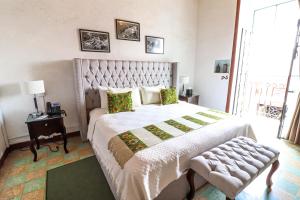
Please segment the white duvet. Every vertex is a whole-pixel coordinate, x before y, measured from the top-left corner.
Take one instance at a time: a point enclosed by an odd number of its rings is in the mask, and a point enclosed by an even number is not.
[[[243,120],[234,117],[206,126],[182,136],[170,139],[164,142],[138,152],[125,164],[122,170],[112,154],[108,149],[108,142],[114,136],[120,133],[130,130],[143,127],[146,125],[158,123],[168,119],[180,117],[184,115],[191,114],[204,109],[201,107],[183,102],[179,102],[179,104],[175,104],[163,106],[159,105],[144,105],[136,108],[135,112],[127,112],[112,114],[107,114],[106,109],[94,109],[90,114],[90,121],[88,129],[88,137],[100,161],[110,177],[114,186],[117,197],[122,200],[133,200],[154,199],[170,183],[180,177],[185,170],[189,168],[189,160],[193,157],[207,150],[233,138],[239,136],[247,136],[255,139],[251,126]]]

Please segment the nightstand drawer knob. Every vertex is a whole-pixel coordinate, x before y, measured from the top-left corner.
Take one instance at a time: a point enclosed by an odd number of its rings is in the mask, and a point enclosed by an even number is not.
[[[46,124],[45,122],[45,126],[48,126],[47,122]]]

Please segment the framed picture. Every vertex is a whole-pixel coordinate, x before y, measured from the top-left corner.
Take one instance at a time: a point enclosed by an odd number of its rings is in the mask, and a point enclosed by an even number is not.
[[[225,60],[216,60],[215,63],[214,69],[214,73],[229,73],[230,71],[230,64],[231,60],[229,59]]]
[[[109,34],[108,32],[96,31],[91,30],[79,29],[80,39],[81,47],[81,51],[98,52],[102,52],[109,53],[110,51],[110,39]]]
[[[122,40],[139,41],[140,41],[140,24],[136,22],[127,21],[118,19],[116,19],[116,38]]]
[[[164,54],[164,38],[151,36],[145,36],[145,49],[146,53],[157,54]]]

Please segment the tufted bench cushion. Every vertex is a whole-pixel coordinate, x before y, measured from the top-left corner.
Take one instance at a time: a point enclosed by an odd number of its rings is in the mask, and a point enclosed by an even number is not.
[[[261,145],[257,143],[252,139],[245,137],[237,137],[208,151],[205,152],[191,160],[191,169],[203,177],[210,183],[218,188],[225,193],[228,198],[232,199],[257,177],[261,173],[268,167],[275,162],[277,163],[273,170],[272,174],[278,167],[279,162],[278,161],[279,152],[276,150],[267,146]],[[268,186],[272,185],[271,180],[267,181]]]

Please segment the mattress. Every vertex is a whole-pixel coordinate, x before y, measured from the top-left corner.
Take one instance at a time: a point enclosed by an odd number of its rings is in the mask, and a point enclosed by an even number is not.
[[[202,107],[180,101],[178,104],[164,105],[166,106],[156,105],[144,105],[136,108],[134,112],[124,112],[112,114],[107,114],[107,109],[95,109],[90,112],[90,122],[88,128],[88,138],[101,164],[112,183],[114,188],[115,196],[121,200],[130,200],[153,199],[159,195],[162,190],[175,180],[179,178],[189,167],[189,160],[194,157],[207,150],[238,136],[245,136],[255,139],[255,136],[249,123],[245,120],[234,117],[229,118],[193,131],[188,134],[178,137],[173,138],[151,147],[138,152],[125,164],[123,170],[116,161],[113,155],[108,149],[108,143],[112,137],[123,132],[134,129],[143,127],[150,124],[155,124],[172,118],[176,118],[197,112],[202,111],[207,108]]]

